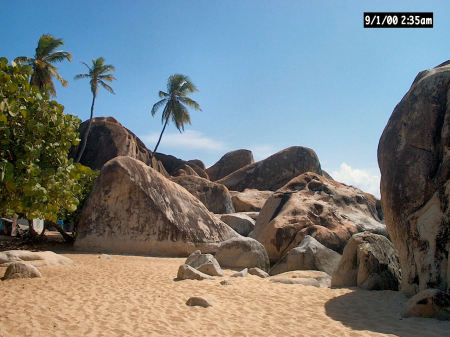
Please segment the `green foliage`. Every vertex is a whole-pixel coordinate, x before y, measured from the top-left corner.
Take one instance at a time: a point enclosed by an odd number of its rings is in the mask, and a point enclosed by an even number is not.
[[[112,72],[116,69],[113,65],[108,65],[104,64],[104,57],[100,57],[96,59],[92,59],[92,66],[89,66],[86,62],[81,62],[88,68],[88,73],[83,74],[79,74],[74,77],[75,79],[88,78],[90,79],[91,91],[94,97],[98,96],[97,95],[99,84],[112,94],[114,94],[114,90],[104,81],[111,82],[116,79],[112,74],[107,73]]]
[[[56,222],[57,214],[63,210],[67,212],[75,212],[79,203],[79,197],[85,194],[84,187],[77,182],[81,179],[93,179],[94,174],[90,169],[78,164],[74,165],[72,159],[67,158],[70,147],[78,145],[79,141],[77,130],[80,122],[76,116],[63,114],[64,107],[55,101],[49,99],[49,94],[41,91],[35,86],[30,86],[29,81],[32,74],[31,67],[13,63],[8,66],[8,60],[0,57],[0,214],[10,216],[14,213],[23,213],[28,218],[40,218]]]
[[[200,105],[195,101],[186,96],[199,90],[196,87],[187,76],[180,74],[174,74],[169,77],[167,84],[167,93],[159,90],[159,97],[162,99],[153,105],[151,112],[152,116],[155,116],[157,110],[163,106],[162,119],[164,126],[157,143],[153,152],[156,152],[167,124],[170,119],[174,122],[176,127],[180,132],[184,131],[184,123],[191,124],[189,112],[187,108],[188,107],[201,111]]]
[[[51,35],[47,35],[43,34],[39,39],[34,58],[23,56],[18,57],[14,60],[18,63],[26,64],[32,66],[32,73],[30,79],[30,83],[39,87],[43,91],[47,92],[56,97],[56,92],[53,81],[54,76],[63,86],[67,86],[68,82],[61,77],[58,72],[58,68],[52,64],[57,62],[61,62],[65,60],[72,61],[72,57],[69,52],[61,51],[55,51],[55,49],[63,45],[64,43],[62,39],[55,38]]]
[[[62,219],[70,223],[77,224],[80,217],[83,206],[89,196],[91,189],[99,174],[99,170],[93,170],[86,166],[79,164],[75,164],[79,168],[76,173],[76,178],[78,182],[80,189],[76,191],[75,196],[79,201],[78,207],[74,212],[70,212],[66,210],[62,209],[58,215],[58,219]]]

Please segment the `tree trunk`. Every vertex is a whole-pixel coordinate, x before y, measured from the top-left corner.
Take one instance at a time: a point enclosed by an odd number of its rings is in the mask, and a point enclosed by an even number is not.
[[[62,236],[65,242],[69,243],[73,243],[74,241],[74,237],[66,233],[62,228],[62,227],[52,222],[49,222],[47,223],[48,227],[56,229]]]
[[[29,222],[29,232],[32,238],[34,239],[40,236],[39,233],[38,234],[34,228],[33,219],[27,219]]]
[[[81,143],[81,147],[79,151],[78,152],[77,159],[76,157],[75,163],[79,163],[84,152],[86,145],[87,141],[91,126],[93,115],[94,107],[96,96],[94,93],[93,96],[91,107],[91,112],[89,121],[87,129]]]
[[[153,149],[153,153],[155,153],[159,145],[163,134],[168,123],[169,119],[170,118],[167,118],[161,133],[160,135],[157,143],[154,150]]]

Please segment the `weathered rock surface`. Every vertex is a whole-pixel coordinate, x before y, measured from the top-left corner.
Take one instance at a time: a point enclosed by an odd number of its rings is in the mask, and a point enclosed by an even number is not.
[[[197,159],[192,159],[194,160],[189,160],[186,162],[190,165],[192,165],[192,164],[197,166],[203,170],[206,170],[205,164],[201,160]]]
[[[144,143],[134,134],[123,126],[113,117],[97,117],[92,119],[92,123],[87,141],[85,150],[81,158],[80,163],[95,169],[101,169],[104,164],[111,159],[120,156],[128,156],[141,161],[152,167],[163,175],[168,176],[168,175],[161,162],[154,157],[151,151],[147,149]],[[83,138],[88,126],[89,119],[81,124],[79,130],[80,134],[80,138]],[[78,151],[78,147],[71,150],[71,156],[75,157]]]
[[[9,265],[6,270],[3,279],[4,280],[22,278],[33,278],[42,277],[41,273],[40,272],[35,266],[21,262],[14,262],[10,264]]]
[[[450,320],[450,294],[441,291],[437,289],[427,289],[421,291],[412,297],[405,303],[404,308],[402,314],[403,317],[416,317],[435,318],[443,320]]]
[[[366,232],[353,235],[344,250],[343,255],[339,264],[332,276],[332,281],[331,285],[334,287],[349,287],[356,286],[368,290],[398,290],[401,279],[400,265],[397,252],[390,241],[383,236],[371,233]]]
[[[279,262],[272,267],[270,271],[270,275],[274,275],[290,271],[299,270],[316,270],[325,272],[331,276],[337,267],[341,258],[341,255],[334,251],[324,246],[308,234],[299,245],[291,250],[279,260]]]
[[[188,162],[170,155],[165,154],[157,152],[153,154],[162,164],[169,175],[174,176],[188,175],[199,176],[206,179],[209,179],[209,177],[205,170],[198,166],[196,162],[192,161]]]
[[[216,263],[205,263],[196,268],[199,271],[205,274],[212,276],[219,276],[219,277],[223,276],[223,274],[222,270],[216,260]]]
[[[213,305],[211,301],[206,298],[202,297],[192,297],[187,300],[186,305],[191,306],[200,306],[205,308],[209,307]]]
[[[410,295],[427,288],[435,288],[448,291],[450,282],[449,250],[450,240],[450,115],[450,60],[438,67],[419,73],[407,93],[395,108],[381,137],[378,149],[378,161],[381,172],[381,201],[387,227],[393,242],[398,251],[402,268],[402,290]]]
[[[327,273],[319,271],[307,270],[309,271],[293,271],[287,272],[270,277],[270,281],[272,282],[288,284],[298,284],[326,288],[330,287],[331,281],[331,277]]]
[[[0,266],[7,266],[13,263],[20,262],[25,262],[32,265],[36,267],[44,266],[73,264],[74,261],[64,256],[55,253],[51,251],[34,252],[26,250],[10,250],[6,251],[0,252]]]
[[[274,191],[283,186],[293,178],[305,172],[311,172],[322,173],[319,161],[315,152],[311,149],[298,146],[293,146],[279,152],[263,160],[246,166],[236,171],[217,181],[226,186],[231,190],[236,191],[243,191],[247,188],[261,190],[267,190]]]
[[[246,277],[248,274],[248,268],[246,268],[242,270],[231,275],[231,277],[237,278],[238,277]]]
[[[248,271],[249,274],[257,276],[262,278],[266,278],[269,277],[269,274],[259,268],[253,267],[254,268],[249,268]]]
[[[185,264],[189,265],[194,268],[203,273],[212,276],[223,276],[223,273],[219,264],[212,254],[201,254],[199,250],[193,253],[186,259]]]
[[[376,206],[376,198],[356,188],[328,179],[315,173],[307,172],[293,179],[271,196],[265,204],[258,217],[251,237],[262,243],[265,247],[272,263],[277,262],[280,257],[296,246],[309,234],[326,247],[341,253],[347,242],[353,234],[367,230],[372,231],[377,231],[386,227],[381,221]]]
[[[218,215],[221,221],[225,223],[238,233],[243,236],[248,236],[251,231],[253,231],[255,224],[255,220],[245,214],[239,213],[234,213],[230,214],[222,214]]]
[[[246,268],[257,267],[266,271],[269,269],[269,261],[266,250],[265,250],[263,245],[257,241],[250,238],[240,236],[238,237],[229,239],[220,243],[214,248],[215,252],[215,256],[221,267],[236,268]]]
[[[227,152],[225,155],[221,157],[219,161],[212,166],[207,169],[206,170],[211,180],[214,181],[218,180],[239,169],[249,164],[254,163],[253,155],[251,151],[243,149]]]
[[[256,221],[259,215],[259,212],[240,212],[240,213],[248,216],[254,220]]]
[[[254,189],[246,189],[242,192],[234,191],[230,191],[234,208],[236,212],[244,212],[255,211],[259,212],[262,208],[267,200],[273,193],[273,191],[261,191]]]
[[[298,284],[308,286],[320,287],[320,283],[315,279],[311,278],[303,278],[301,279],[271,279],[271,282],[277,283],[290,284]]]
[[[177,275],[177,279],[180,280],[192,279],[193,280],[213,280],[214,278],[186,264],[184,264],[179,267]]]
[[[172,177],[171,180],[185,188],[190,193],[201,201],[208,209],[210,211],[214,213],[234,213],[234,210],[230,194],[227,188],[223,185],[196,176],[188,175]]]
[[[238,235],[231,228],[212,215],[202,203],[183,188],[160,174],[140,161],[129,157],[116,157],[104,165],[87,201],[84,206],[78,227],[78,234],[74,245],[78,249],[93,251],[103,251],[138,254],[149,254],[167,256],[186,256],[197,249],[201,249],[204,244],[224,241]]]
[[[199,176],[195,170],[189,165],[185,164],[183,164],[183,165],[179,167],[173,172],[172,176],[176,176],[174,177],[181,176],[192,176],[199,177]]]
[[[323,170],[322,171],[322,175],[326,178],[330,180],[334,180],[331,175],[327,172]]]

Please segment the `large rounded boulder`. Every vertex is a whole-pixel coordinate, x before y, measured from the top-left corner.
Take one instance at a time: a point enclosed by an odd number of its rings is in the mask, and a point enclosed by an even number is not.
[[[242,192],[234,191],[230,191],[234,208],[236,212],[250,212],[254,211],[259,212],[262,208],[264,204],[267,200],[273,193],[273,191],[261,191],[254,189],[246,189]]]
[[[336,287],[352,287],[356,286],[368,290],[398,290],[401,278],[401,271],[397,252],[390,241],[384,236],[366,232],[354,234],[344,249],[343,255],[332,276],[331,286]]]
[[[234,210],[230,193],[225,186],[197,176],[189,175],[182,175],[184,176],[173,177],[171,180],[182,186],[201,201],[208,209],[210,211],[214,213],[221,214],[234,213]]]
[[[128,156],[139,160],[152,167],[162,174],[168,177],[168,175],[162,164],[152,153],[138,137],[119,123],[114,117],[97,117],[92,119],[85,149],[81,158],[80,163],[94,169],[101,169],[104,164],[110,160],[118,156]],[[89,123],[89,119],[80,125],[79,130],[81,139],[86,135]],[[72,150],[71,156],[75,157],[79,150],[79,146]]]
[[[398,251],[402,270],[402,280],[401,289],[410,296],[421,290],[432,288],[448,291],[450,283],[449,249],[450,241],[450,106],[450,60],[441,65],[418,74],[411,87],[401,101],[395,108],[382,134],[378,148],[378,161],[381,172],[381,202],[387,228],[393,243]]]
[[[239,235],[210,213],[204,205],[184,188],[166,178],[140,161],[129,157],[116,157],[104,165],[85,205],[78,226],[78,233],[75,243],[76,249],[92,251],[104,251],[135,254],[149,254],[167,256],[184,256],[188,255],[197,249],[202,249],[204,244],[218,243]]]
[[[337,267],[341,258],[341,255],[334,251],[324,246],[308,234],[299,245],[291,250],[278,261],[270,270],[270,275],[274,275],[290,271],[299,270],[316,270],[325,272],[331,276]]]
[[[210,179],[208,175],[204,169],[204,164],[200,161],[195,160],[187,161],[174,157],[174,156],[157,152],[153,154],[162,164],[170,176],[182,176],[187,175],[198,176],[206,179]]]
[[[293,146],[277,153],[261,161],[245,166],[238,170],[217,181],[218,182],[227,186],[229,190],[238,191],[243,191],[247,188],[275,191],[297,176],[308,171],[322,174],[322,172],[318,158],[315,152],[311,149],[305,147]]]
[[[206,171],[212,181],[216,181],[241,168],[247,165],[254,163],[253,155],[251,151],[243,149],[227,152],[225,155],[221,157],[219,161],[212,166],[207,169]]]
[[[280,257],[299,244],[309,234],[323,245],[341,254],[347,242],[353,234],[367,230],[375,232],[381,232],[385,231],[385,225],[381,222],[380,215],[376,207],[377,201],[375,197],[356,188],[331,180],[312,172],[308,172],[293,179],[287,184],[273,194],[265,203],[256,221],[255,228],[250,236],[262,243],[265,247],[269,256],[271,263],[277,262]]]

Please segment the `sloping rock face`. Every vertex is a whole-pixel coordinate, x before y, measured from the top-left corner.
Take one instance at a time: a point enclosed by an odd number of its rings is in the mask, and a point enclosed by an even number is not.
[[[154,168],[163,175],[168,176],[167,172],[162,165],[153,155],[151,151],[147,149],[143,142],[133,133],[124,127],[113,117],[98,117],[93,118],[85,150],[81,159],[80,163],[94,169],[101,169],[104,164],[111,159],[120,156],[128,156],[139,160]],[[80,138],[83,138],[88,126],[89,119],[81,124],[79,130],[80,134]],[[74,148],[71,154],[73,158],[77,155],[78,148]]]
[[[208,210],[214,213],[224,214],[229,213],[234,213],[234,210],[230,194],[227,188],[223,185],[210,181],[206,179],[190,175],[174,177],[171,180],[180,185],[197,198],[208,208]]]
[[[280,257],[299,244],[308,234],[325,246],[339,253],[342,252],[347,242],[353,234],[367,230],[372,231],[381,231],[386,227],[380,221],[379,215],[376,206],[376,198],[356,188],[328,179],[315,173],[308,172],[295,178],[273,194],[266,202],[256,221],[255,228],[250,236],[262,243],[265,247],[272,263],[277,262]]]
[[[260,190],[267,190],[274,191],[281,187],[295,177],[303,173],[308,172],[322,173],[319,161],[315,152],[311,149],[298,146],[293,146],[277,153],[263,160],[246,166],[236,171],[217,181],[226,186],[231,190],[236,191],[242,191],[248,188]]]
[[[197,249],[201,249],[204,243],[211,243],[224,241],[237,235],[231,228],[212,215],[202,203],[183,188],[160,174],[140,161],[129,157],[116,157],[104,165],[87,201],[83,209],[78,228],[78,233],[75,243],[77,249],[92,251],[103,251],[139,254],[149,254],[167,256],[186,256]]]
[[[273,193],[273,191],[261,191],[254,189],[246,189],[242,192],[234,191],[230,191],[234,208],[236,212],[244,212],[255,211],[259,212],[262,208],[267,200]]]
[[[349,240],[339,264],[332,276],[332,281],[331,285],[335,287],[351,287],[356,286],[368,290],[398,290],[401,278],[400,265],[397,252],[390,241],[383,236],[371,233],[365,232],[356,234]]]
[[[418,74],[411,87],[401,101],[395,108],[381,137],[378,149],[378,161],[381,172],[381,202],[387,228],[394,244],[398,251],[402,268],[402,282],[401,289],[407,294],[412,295],[425,288],[436,288],[444,291],[449,289],[450,268],[449,263],[450,228],[450,118],[450,60],[442,65]]]
[[[254,163],[253,155],[251,151],[243,149],[227,152],[225,155],[221,157],[219,161],[212,166],[207,169],[206,171],[212,181],[216,181],[241,168],[247,165]]]
[[[299,270],[316,270],[325,272],[331,276],[337,267],[341,258],[341,255],[321,244],[308,234],[300,244],[300,245],[290,250],[286,255],[282,257],[278,263],[271,268],[270,275],[274,275],[290,271]]]
[[[169,175],[174,176],[190,175],[197,176],[207,179],[209,179],[209,177],[205,170],[199,166],[197,164],[195,161],[188,162],[170,155],[159,153],[158,152],[153,154],[162,164]]]

